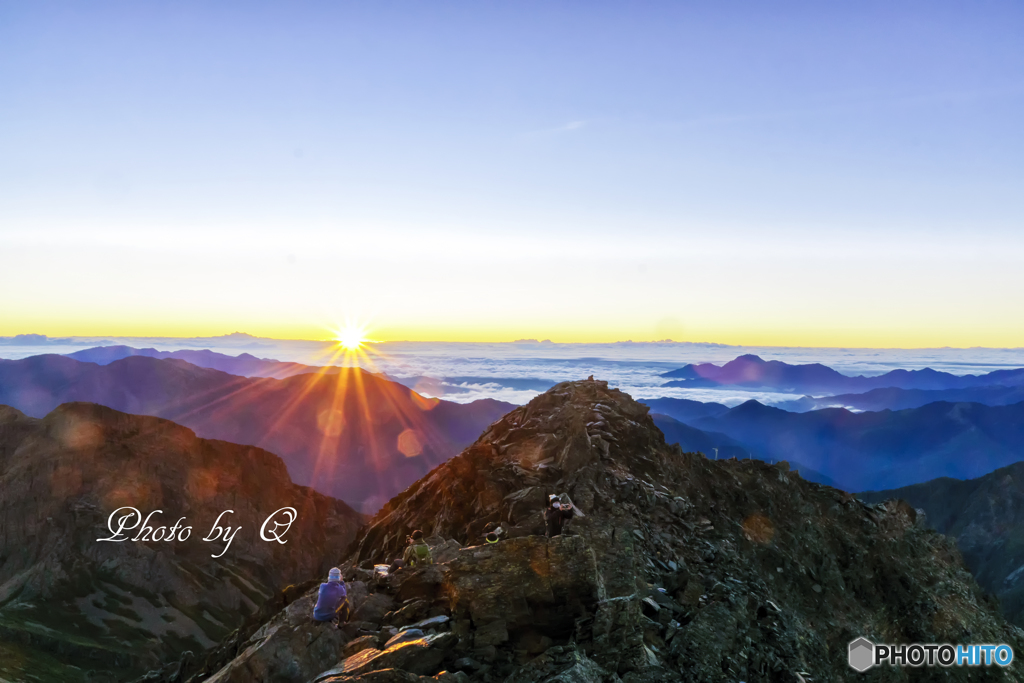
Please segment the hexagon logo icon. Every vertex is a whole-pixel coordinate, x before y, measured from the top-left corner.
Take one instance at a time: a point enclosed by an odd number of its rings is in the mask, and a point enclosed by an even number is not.
[[[863,672],[872,667],[874,658],[874,644],[863,636],[849,643],[849,649],[848,662],[850,667],[859,672]]]

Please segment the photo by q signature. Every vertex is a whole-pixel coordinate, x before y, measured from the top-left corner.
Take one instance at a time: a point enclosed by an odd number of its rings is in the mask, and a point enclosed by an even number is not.
[[[186,518],[181,516],[172,526],[154,526],[149,523],[154,515],[163,514],[163,510],[154,510],[143,518],[143,514],[135,507],[121,507],[111,513],[108,519],[107,526],[111,535],[106,538],[97,538],[98,542],[177,542],[185,541],[191,536],[192,526],[184,525]],[[287,543],[285,536],[297,517],[296,508],[284,507],[271,514],[263,523],[260,529],[260,538],[267,542]],[[225,545],[219,554],[210,554],[214,558],[220,558],[225,554],[242,526],[221,525],[225,515],[234,514],[234,510],[225,510],[218,516],[209,532],[201,540],[205,542],[224,541]],[[133,537],[129,532],[135,532]]]

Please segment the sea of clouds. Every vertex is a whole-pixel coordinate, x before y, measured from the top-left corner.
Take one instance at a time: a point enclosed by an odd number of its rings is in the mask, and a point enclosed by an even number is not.
[[[989,348],[883,349],[733,346],[709,343],[671,342],[622,342],[602,344],[564,344],[529,340],[504,343],[424,342],[388,342],[367,344],[365,353],[344,355],[333,342],[260,338],[238,333],[227,336],[198,338],[138,337],[83,337],[49,338],[39,335],[0,338],[0,358],[14,359],[46,353],[64,354],[96,346],[123,345],[167,351],[186,349],[206,349],[230,355],[248,353],[258,357],[316,365],[349,364],[389,376],[425,394],[463,403],[487,397],[521,405],[554,383],[594,376],[639,398],[671,397],[736,405],[752,398],[769,405],[800,397],[792,394],[732,389],[680,389],[661,386],[667,381],[661,374],[690,363],[710,362],[721,364],[743,354],[755,354],[767,360],[780,360],[789,363],[821,363],[848,375],[878,375],[894,369],[919,369],[927,367],[956,374],[978,374],[1011,367],[1024,367],[1024,348],[1004,349]]]

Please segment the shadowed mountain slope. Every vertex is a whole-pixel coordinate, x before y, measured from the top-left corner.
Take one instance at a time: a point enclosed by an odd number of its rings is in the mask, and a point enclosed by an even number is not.
[[[423,397],[404,387],[357,368],[334,368],[338,372],[304,374],[282,379],[242,377],[198,367],[181,360],[132,356],[102,366],[55,355],[42,355],[15,361],[0,361],[0,401],[33,416],[42,416],[63,402],[88,401],[136,414],[153,415],[170,419],[194,430],[199,436],[258,446],[281,455],[293,480],[349,502],[361,510],[371,511],[467,444],[512,405],[488,399],[462,405]]]
[[[942,478],[898,489],[859,493],[858,497],[869,502],[877,502],[892,498],[901,499],[926,513],[927,523],[942,533],[955,537],[965,560],[980,584],[987,590],[997,595],[1007,618],[1020,626],[1024,626],[1024,462],[1019,462],[976,479],[966,480]]]
[[[751,454],[738,442],[723,434],[700,430],[670,417],[652,412],[651,418],[664,435],[666,442],[670,444],[678,444],[685,452],[699,452],[711,458],[721,459],[736,458],[743,459],[750,458]],[[714,449],[718,449],[717,456]]]
[[[875,490],[917,483],[941,476],[960,478],[977,477],[1024,458],[1024,403],[1005,406],[988,406],[972,403],[935,403],[909,410],[855,413],[837,407],[803,413],[793,413],[749,401],[719,416],[696,419],[690,425],[706,431],[720,432],[734,439],[759,458],[795,460],[836,481],[840,486],[852,491]]]
[[[197,438],[192,431],[163,419],[125,414],[96,404],[74,403],[61,406],[42,419],[31,418],[7,406],[0,409],[0,677],[54,681],[122,680],[187,651],[200,652],[225,637],[274,593],[287,585],[321,573],[330,566],[328,558],[351,541],[365,518],[343,503],[291,482],[280,458],[259,448]],[[193,527],[183,540],[99,542],[112,535],[107,526],[111,513],[127,505],[149,516],[149,527],[170,527],[184,516],[179,528]],[[260,540],[259,531],[266,518],[283,507],[294,507],[298,516],[282,544]],[[230,509],[219,523],[240,529],[229,545],[222,541],[203,542],[220,514]]]
[[[650,407],[652,413],[665,415],[681,422],[687,422],[706,417],[718,416],[727,412],[730,408],[723,404],[712,402],[704,402],[686,399],[670,398],[658,398],[656,399],[642,399],[641,403]]]

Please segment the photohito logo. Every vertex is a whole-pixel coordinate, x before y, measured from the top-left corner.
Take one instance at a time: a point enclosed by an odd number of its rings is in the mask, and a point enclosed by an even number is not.
[[[859,673],[887,662],[892,666],[987,666],[996,665],[1004,667],[1010,665],[1014,656],[1012,648],[1004,644],[995,645],[991,644],[954,645],[948,644],[876,644],[861,636],[848,644],[848,665]]]

